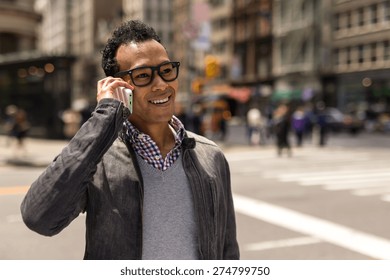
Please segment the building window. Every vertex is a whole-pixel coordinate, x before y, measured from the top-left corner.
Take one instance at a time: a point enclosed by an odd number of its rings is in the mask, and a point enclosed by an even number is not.
[[[376,24],[378,21],[378,11],[377,6],[378,5],[374,4],[373,5],[372,4],[370,8],[371,10],[371,22],[372,24]]]
[[[301,5],[301,15],[303,19],[306,18],[307,8],[307,2],[305,1],[303,1]]]
[[[305,62],[308,50],[308,42],[306,41],[304,41],[301,46],[301,50],[299,60],[298,62],[300,63],[304,63]]]
[[[335,49],[334,54],[334,61],[335,65],[338,65],[336,66],[340,65],[340,49]]]
[[[245,21],[240,21],[237,23],[236,30],[236,36],[239,41],[241,41],[245,39],[246,38],[246,34]]]
[[[364,47],[363,45],[359,45],[358,48],[358,60],[359,64],[362,64],[364,61]]]
[[[371,61],[373,62],[377,61],[377,43],[372,43],[371,46]]]
[[[386,22],[387,21],[390,21],[390,0],[386,0],[384,4],[385,9],[384,13]]]
[[[0,54],[4,54],[8,53],[15,52],[19,51],[18,42],[18,38],[15,34],[7,33],[0,33],[0,43],[1,41],[0,48]]]
[[[288,63],[287,56],[287,52],[288,50],[287,45],[283,39],[281,42],[280,54],[281,64],[283,65]]]
[[[225,4],[225,0],[210,0],[210,4],[214,7],[216,7],[221,6]]]
[[[358,11],[358,22],[359,26],[363,26],[364,24],[364,9],[362,8],[361,7]]]
[[[349,65],[351,64],[352,60],[352,49],[351,47],[347,47],[346,50],[346,64]]]
[[[386,61],[390,60],[390,42],[387,40],[383,42],[384,52],[384,60]]]
[[[282,19],[282,20],[286,18],[287,16],[287,9],[288,11],[287,3],[285,1],[281,1],[280,4],[280,19]]]
[[[352,27],[352,19],[351,12],[349,12],[346,14],[347,20],[347,27],[348,29]]]
[[[340,30],[340,14],[336,14],[335,17],[334,24],[335,24],[334,28],[336,31]]]

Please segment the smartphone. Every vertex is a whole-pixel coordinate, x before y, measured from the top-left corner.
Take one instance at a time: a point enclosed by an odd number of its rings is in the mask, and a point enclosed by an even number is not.
[[[127,95],[128,100],[127,105],[129,106],[127,106],[130,111],[130,114],[132,114],[133,110],[133,93],[131,89],[125,88],[124,89],[124,90]]]
[[[125,96],[125,100],[124,105],[129,109],[130,113],[131,114],[132,114],[133,108],[133,94],[132,90],[124,87],[120,87],[116,90],[120,90]]]

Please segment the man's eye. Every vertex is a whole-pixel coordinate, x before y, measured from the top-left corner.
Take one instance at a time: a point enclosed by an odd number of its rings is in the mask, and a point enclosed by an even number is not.
[[[140,73],[138,74],[133,78],[138,79],[142,79],[149,78],[150,76],[150,74],[145,72],[146,73]]]
[[[160,73],[161,71],[161,74],[166,75],[171,73],[172,72],[172,68],[168,68],[164,69],[161,69]]]

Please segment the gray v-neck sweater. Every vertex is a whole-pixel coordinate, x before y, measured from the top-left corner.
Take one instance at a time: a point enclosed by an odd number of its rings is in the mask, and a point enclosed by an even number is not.
[[[199,259],[197,247],[197,230],[194,212],[193,200],[191,190],[186,176],[182,167],[182,157],[180,156],[171,167],[164,171],[159,170],[146,163],[142,158],[137,155],[137,159],[139,163],[143,177],[144,187],[143,216],[143,250],[142,259],[149,260],[157,259],[166,260],[184,260]]]

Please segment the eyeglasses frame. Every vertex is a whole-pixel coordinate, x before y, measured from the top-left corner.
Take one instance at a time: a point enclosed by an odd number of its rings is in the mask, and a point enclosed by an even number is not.
[[[157,70],[157,74],[166,82],[171,82],[177,79],[179,74],[179,70],[180,62],[174,61],[168,61],[170,62],[166,62],[159,64],[161,65],[153,66],[144,66],[138,67],[128,70],[121,71],[116,73],[113,77],[121,77],[121,78],[126,75],[129,75],[132,81],[135,86],[142,87],[147,86],[153,82],[154,78],[154,74]],[[141,85],[137,85],[134,81],[132,74],[133,71],[141,69],[145,69],[143,68],[148,69],[146,68],[152,69],[152,73],[150,79],[150,80],[147,84]],[[174,68],[175,66],[177,69],[177,73],[175,78],[167,80],[160,73],[160,68],[165,65],[167,65],[168,64],[172,64]]]

